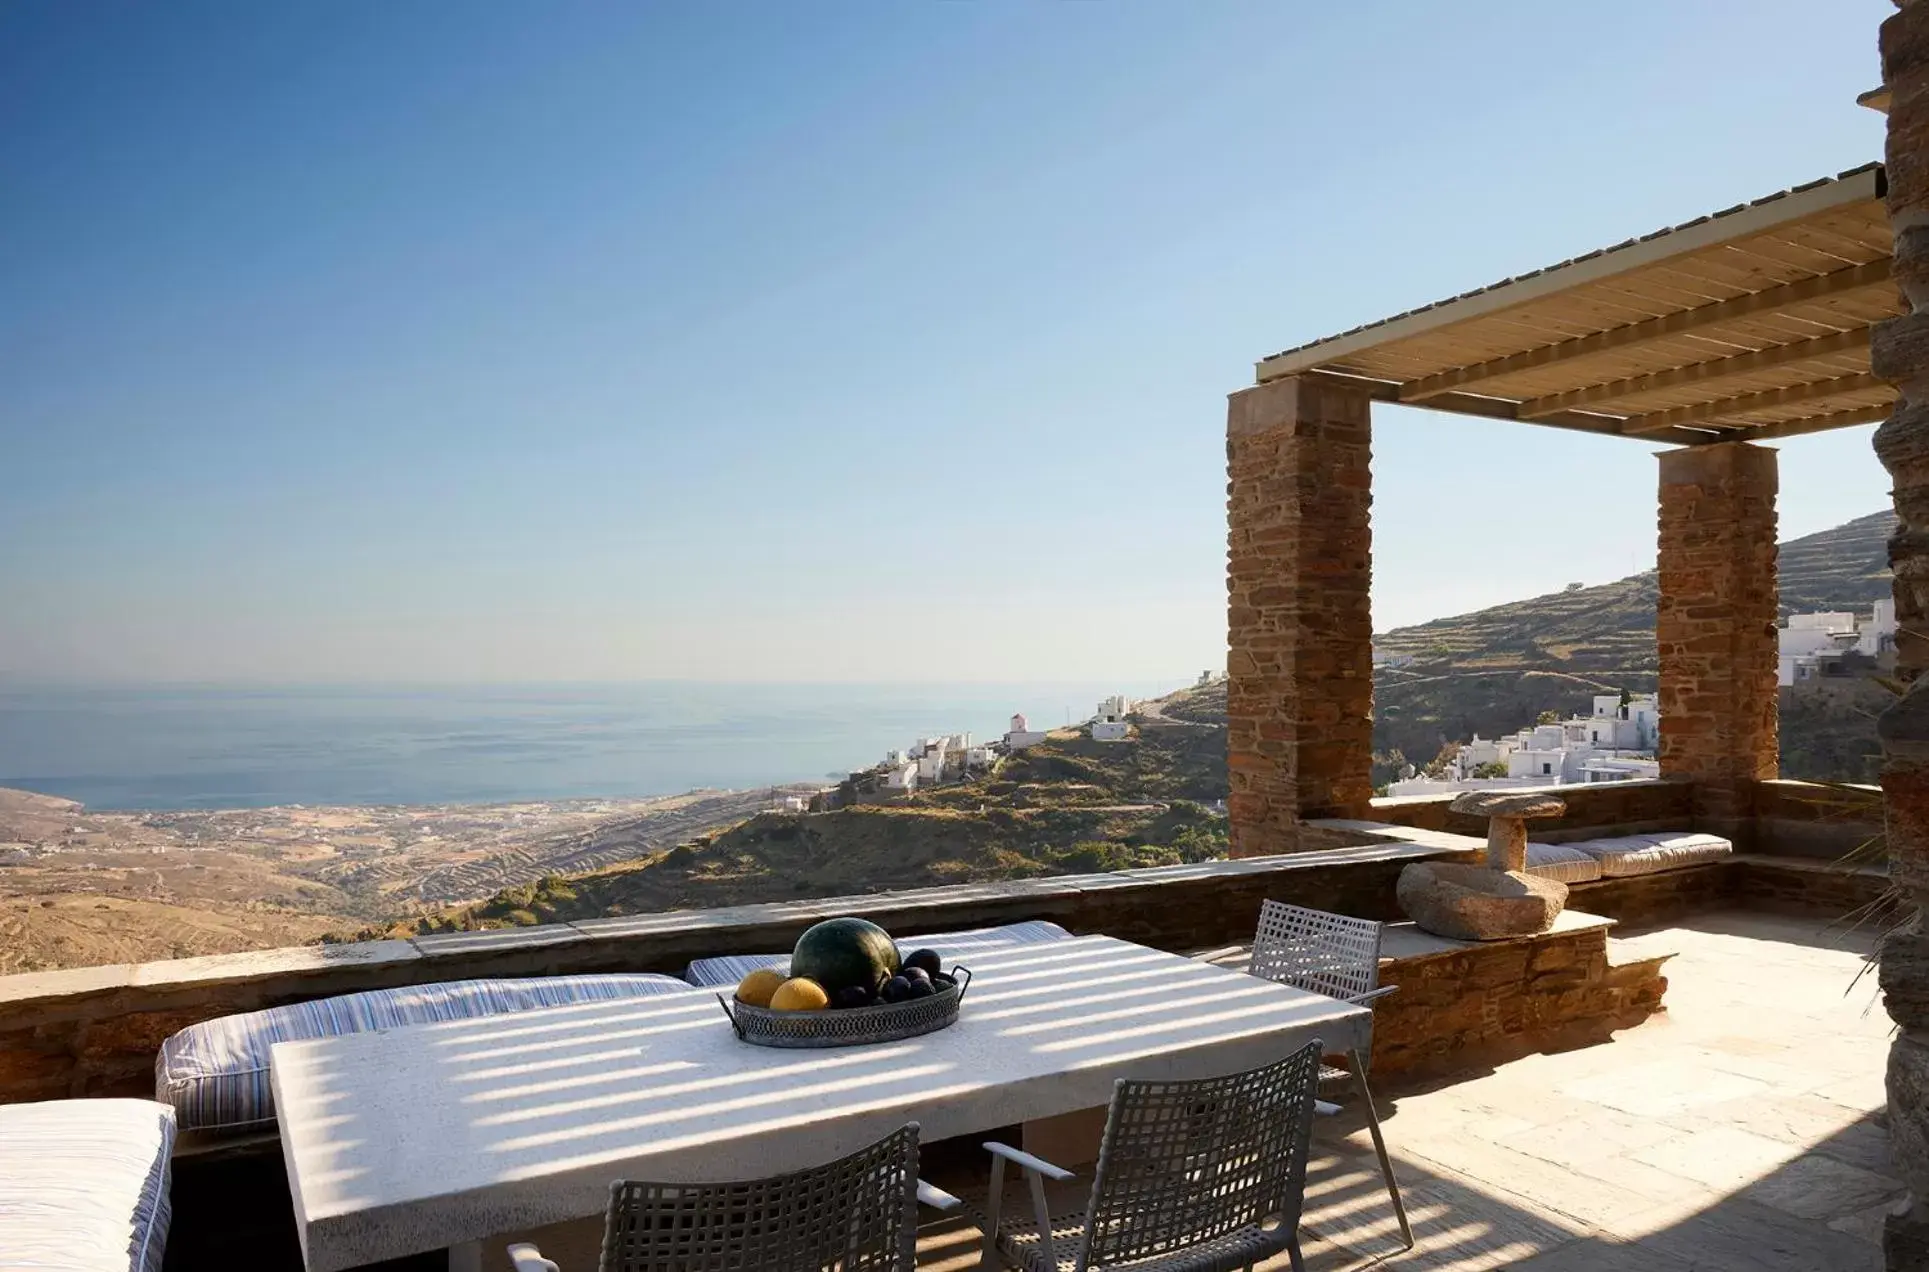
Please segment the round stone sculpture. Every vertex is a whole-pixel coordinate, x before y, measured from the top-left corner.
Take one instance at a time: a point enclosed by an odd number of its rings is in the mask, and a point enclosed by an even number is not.
[[[1568,890],[1565,884],[1525,873],[1526,818],[1558,815],[1565,811],[1565,802],[1554,796],[1530,792],[1486,791],[1463,794],[1450,806],[1452,811],[1489,817],[1487,865],[1421,862],[1406,866],[1399,878],[1395,892],[1402,909],[1424,930],[1459,940],[1491,940],[1533,935],[1549,929],[1565,905]]]

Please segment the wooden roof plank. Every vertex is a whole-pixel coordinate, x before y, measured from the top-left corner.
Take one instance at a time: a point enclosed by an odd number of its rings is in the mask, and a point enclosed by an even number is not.
[[[1866,350],[1869,342],[1869,327],[1861,327],[1833,334],[1643,375],[1522,401],[1518,413],[1528,419],[1553,412],[1591,406],[1679,385],[1699,385],[1761,370],[1857,349]]]
[[[1751,315],[1769,312],[1886,283],[1891,277],[1891,261],[1886,258],[1736,298],[1549,345],[1429,376],[1403,386],[1401,401],[1417,401],[1438,393],[1460,390],[1518,371],[1666,338]]]
[[[1880,199],[1884,177],[1880,165],[1869,166],[1717,214],[1443,302],[1277,354],[1256,364],[1256,380],[1265,382],[1334,362],[1348,354],[1512,308],[1579,285],[1622,274],[1714,246],[1768,232],[1780,227]]]
[[[1751,411],[1838,396],[1883,384],[1868,372],[1855,375],[1825,380],[1736,397],[1712,400],[1670,410],[1628,418],[1623,431],[1630,434],[1646,435],[1660,429],[1742,415]]]
[[[1893,411],[1893,402],[1876,405],[1867,405],[1746,429],[1741,440],[1760,441],[1808,434],[1881,421]]]

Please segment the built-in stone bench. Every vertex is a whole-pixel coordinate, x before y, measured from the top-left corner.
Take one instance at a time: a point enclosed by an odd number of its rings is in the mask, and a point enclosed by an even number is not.
[[[1568,909],[1558,916],[1551,931],[1531,936],[1472,943],[1435,936],[1408,922],[1388,924],[1382,948],[1380,984],[1400,986],[1399,991],[1376,1000],[1371,1070],[1377,1081],[1392,1077],[1419,1078],[1497,1064],[1536,1052],[1565,1050],[1607,1040],[1615,1030],[1634,1026],[1661,1008],[1667,982],[1660,969],[1670,955],[1633,957],[1623,954],[1609,938],[1613,919]],[[1243,944],[1201,954],[1218,965],[1244,968],[1251,948]]]

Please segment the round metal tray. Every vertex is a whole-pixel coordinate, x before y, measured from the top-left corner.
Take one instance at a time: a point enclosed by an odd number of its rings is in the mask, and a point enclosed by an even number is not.
[[[776,1011],[739,1002],[727,994],[716,995],[740,1040],[753,1045],[781,1048],[824,1048],[863,1045],[895,1041],[936,1031],[954,1023],[972,975],[965,967],[952,968],[953,985],[930,996],[901,1003],[856,1008],[809,1011]]]

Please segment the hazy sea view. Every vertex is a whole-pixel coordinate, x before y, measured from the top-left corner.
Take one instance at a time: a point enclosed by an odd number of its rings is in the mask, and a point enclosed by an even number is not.
[[[1074,683],[886,685],[663,683],[451,686],[0,685],[0,785],[67,797],[99,809],[181,809],[310,804],[436,804],[668,794],[703,786],[733,788],[822,779],[876,762],[917,735],[967,730],[984,739],[1002,734],[1013,711],[1025,711],[1035,727],[1088,718],[1099,698],[1116,692],[1146,697],[1178,686],[1167,683]]]

